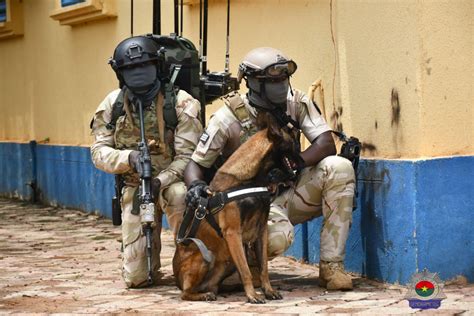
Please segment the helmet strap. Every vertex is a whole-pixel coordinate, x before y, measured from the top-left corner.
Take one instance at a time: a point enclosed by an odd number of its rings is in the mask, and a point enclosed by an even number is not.
[[[294,96],[293,90],[291,84],[290,76],[288,76],[288,81],[290,93],[291,93],[292,97]]]
[[[263,79],[259,80],[260,86],[260,91],[253,90],[248,84],[247,80],[247,86],[249,90],[249,93],[253,93],[259,96],[261,100],[271,106],[266,107],[259,105],[252,101],[252,98],[248,97],[247,98],[251,106],[255,108],[260,111],[270,112],[275,118],[280,126],[281,128],[286,127],[293,131],[294,128],[298,128],[299,124],[288,115],[286,113],[286,104],[283,105],[275,103],[268,99],[265,88],[265,83]]]

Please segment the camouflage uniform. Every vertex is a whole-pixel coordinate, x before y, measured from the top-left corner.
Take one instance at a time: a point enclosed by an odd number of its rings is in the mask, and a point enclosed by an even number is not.
[[[95,141],[91,148],[92,159],[95,166],[105,172],[123,175],[125,185],[122,191],[122,201],[123,277],[128,287],[136,287],[141,285],[146,281],[147,271],[145,248],[145,241],[139,216],[131,214],[135,192],[139,184],[139,175],[130,168],[128,158],[131,151],[136,150],[140,137],[140,129],[138,111],[133,111],[134,105],[129,103],[128,98],[124,96],[124,105],[125,115],[119,117],[116,122],[115,129],[106,126],[111,120],[113,105],[121,90],[115,90],[108,95],[96,110],[92,127]],[[176,233],[185,206],[184,199],[186,188],[183,181],[183,172],[196,146],[198,139],[202,132],[202,126],[199,120],[200,103],[184,91],[180,90],[176,96],[176,110],[178,121],[175,131],[165,130],[162,112],[162,105],[157,107],[156,103],[162,103],[162,95],[144,111],[145,133],[149,146],[152,161],[153,177],[158,177],[161,182],[160,192],[157,204],[156,220],[157,226],[154,230],[153,243],[153,267],[155,279],[159,276],[160,261],[159,263],[161,220],[162,210],[166,214],[171,227]]]
[[[319,216],[324,216],[324,222],[321,234],[321,260],[332,262],[343,261],[345,253],[345,246],[352,218],[352,210],[355,180],[354,173],[351,163],[347,159],[337,156],[329,156],[322,160],[317,165],[304,168],[300,174],[294,186],[281,193],[271,204],[269,220],[269,256],[273,257],[282,254],[293,242],[293,226]],[[224,101],[226,105],[221,107],[211,118],[205,132],[208,136],[202,137],[195,151],[192,156],[192,160],[204,167],[209,168],[221,159],[226,160],[235,149],[232,132],[237,124],[240,134],[240,144],[256,132],[255,122],[256,114],[255,109],[250,106],[245,95],[230,94]],[[321,134],[330,130],[327,124],[307,96],[297,90],[293,90],[293,95],[288,93],[288,108],[287,112],[299,125],[306,138],[312,142]]]

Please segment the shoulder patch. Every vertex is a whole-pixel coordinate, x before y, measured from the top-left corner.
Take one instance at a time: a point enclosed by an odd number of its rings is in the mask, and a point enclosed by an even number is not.
[[[195,150],[201,157],[205,156],[215,136],[219,129],[219,127],[215,125],[211,125],[207,127],[206,131],[202,134]]]
[[[210,137],[209,134],[208,135],[205,131],[201,136],[200,138],[200,142],[204,145],[205,145],[207,141],[208,141]]]

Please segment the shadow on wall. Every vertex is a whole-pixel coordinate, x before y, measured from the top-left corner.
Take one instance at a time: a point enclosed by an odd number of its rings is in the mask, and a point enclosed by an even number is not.
[[[352,259],[348,258],[348,266],[355,270],[373,278],[387,281],[405,283],[409,281],[412,273],[416,268],[416,260],[415,205],[416,194],[410,183],[414,184],[414,164],[398,163],[394,161],[386,161],[364,160],[360,168],[358,183],[359,190],[358,209],[360,213],[355,215],[354,221],[360,221],[359,231],[362,255],[361,261],[357,264],[358,256],[355,252]],[[356,238],[355,232],[351,232],[352,238]]]

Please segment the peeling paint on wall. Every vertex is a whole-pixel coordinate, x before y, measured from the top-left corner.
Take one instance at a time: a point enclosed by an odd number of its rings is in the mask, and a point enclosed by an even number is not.
[[[393,87],[391,94],[391,107],[392,113],[391,122],[391,126],[397,125],[398,127],[400,120],[400,114],[401,110],[400,105],[398,94],[398,91],[394,88]]]
[[[400,142],[401,144],[403,140],[401,132],[401,107],[398,92],[396,88],[392,88],[391,95],[391,126],[393,130],[392,133],[392,139],[395,151],[395,157],[402,157],[399,149]]]

